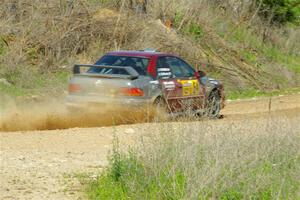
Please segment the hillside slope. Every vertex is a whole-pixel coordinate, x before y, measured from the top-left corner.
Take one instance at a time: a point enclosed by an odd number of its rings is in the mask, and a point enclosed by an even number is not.
[[[75,63],[92,63],[104,53],[111,50],[155,48],[160,51],[169,52],[182,56],[197,68],[205,70],[212,76],[222,80],[225,84],[228,91],[258,90],[265,91],[300,86],[299,27],[272,27],[260,19],[255,12],[236,13],[229,10],[221,4],[212,5],[211,1],[203,1],[199,3],[190,0],[169,2],[167,1],[152,1],[145,7],[138,1],[64,1],[52,0],[46,2],[23,0],[19,1],[5,1],[0,7],[2,11],[0,17],[0,93],[14,95],[14,96],[46,93],[51,94],[61,94],[65,89],[71,66]]]

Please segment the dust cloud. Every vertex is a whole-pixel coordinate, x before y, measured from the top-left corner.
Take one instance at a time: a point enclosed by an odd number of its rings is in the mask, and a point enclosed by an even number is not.
[[[10,100],[10,103],[2,106],[5,109],[0,110],[0,131],[21,131],[44,130],[50,130],[65,129],[79,127],[97,127],[110,126],[124,124],[132,124],[152,121],[156,115],[153,107],[149,106],[137,109],[131,108],[118,107],[114,105],[105,108],[97,107],[90,108],[89,110],[85,109],[73,109],[71,110],[66,107],[62,99],[56,99],[40,102],[23,103],[18,105]]]

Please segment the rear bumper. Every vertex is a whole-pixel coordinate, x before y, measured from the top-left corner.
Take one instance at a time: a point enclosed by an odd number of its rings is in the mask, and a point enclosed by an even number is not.
[[[66,98],[66,106],[70,108],[80,108],[85,109],[98,107],[99,108],[109,108],[113,109],[114,107],[131,108],[133,107],[136,108],[142,107],[150,104],[151,103],[151,99],[135,98],[112,98],[97,96],[86,96],[72,95],[68,95]]]

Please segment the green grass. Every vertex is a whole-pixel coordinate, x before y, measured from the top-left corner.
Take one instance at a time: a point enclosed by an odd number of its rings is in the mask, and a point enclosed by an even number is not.
[[[184,197],[185,191],[185,178],[181,172],[175,172],[175,175],[171,177],[167,174],[162,174],[158,177],[147,177],[146,170],[142,164],[137,163],[136,159],[126,157],[119,161],[123,163],[119,170],[117,174],[121,173],[121,175],[117,180],[116,176],[115,171],[111,171],[110,173],[103,175],[95,182],[93,182],[88,190],[88,195],[90,199],[157,199],[159,196],[159,199],[180,199]],[[166,169],[167,173],[170,169]],[[134,185],[130,185],[134,182]]]
[[[288,54],[277,48],[273,46],[265,46],[262,50],[265,57],[270,59],[280,64],[297,73],[300,74],[300,57],[295,55],[289,54]]]
[[[145,164],[141,162],[134,152],[130,152],[126,154],[121,153],[119,149],[115,146],[113,154],[110,159],[110,168],[96,181],[91,183],[91,184],[87,191],[88,195],[90,199],[180,199],[184,197],[186,181],[182,171],[174,169],[171,163],[164,167],[159,175],[154,176],[154,171],[149,170]],[[170,174],[171,170],[173,174]]]
[[[161,169],[158,173],[159,175],[149,173],[148,167],[138,161],[137,158],[122,155],[117,165],[118,167],[117,171],[114,172],[115,162],[108,171],[101,175],[97,181],[92,182],[88,188],[87,193],[90,200],[106,199],[184,199],[185,195],[187,195],[186,186],[186,179],[188,179],[181,171],[172,169],[174,166],[170,165],[170,167]],[[223,182],[226,177],[226,167],[224,170],[224,177],[220,176],[218,181],[220,182],[217,190],[221,191],[218,195],[220,200],[231,200],[250,199],[271,200],[277,195],[279,195],[281,199],[293,199],[297,193],[297,189],[299,185],[295,179],[288,174],[285,178],[285,186],[280,185],[281,175],[285,175],[285,170],[291,170],[289,165],[296,170],[295,163],[294,161],[290,161],[282,169],[276,170],[271,163],[266,163],[253,169],[244,169],[245,180],[237,182],[222,192]],[[248,189],[249,185],[256,182],[256,178],[263,175],[270,178],[274,181],[262,186],[259,190],[249,194],[245,194],[241,191]],[[198,199],[211,199],[214,195],[214,191],[212,187],[207,187],[198,192]],[[285,190],[281,196],[277,193],[280,189]],[[292,193],[288,192],[292,189]]]
[[[61,90],[65,88],[66,89],[67,84],[70,73],[67,71],[59,71],[61,72],[52,73],[38,74],[40,73],[30,74],[32,75],[30,79],[22,80],[17,76],[13,77],[8,77],[10,81],[14,81],[14,80],[18,83],[16,84],[11,84],[7,85],[3,83],[0,83],[0,94],[3,94],[8,95],[14,97],[23,96],[27,96],[39,94],[46,94],[50,91]]]
[[[181,28],[180,32],[185,35],[192,37],[196,42],[199,42],[204,35],[205,33],[203,29],[200,24],[194,21],[189,21],[191,22],[186,23],[185,22]],[[178,29],[183,19],[183,14],[179,12],[175,14],[174,22],[173,26]]]
[[[183,29],[183,33],[184,33],[192,37],[197,41],[199,41],[204,35],[204,31],[200,25],[194,22],[190,22],[192,23],[186,25]]]
[[[5,85],[4,83],[0,83],[0,95],[1,93],[3,94],[7,94],[7,95],[16,97],[19,96],[25,96],[30,94],[29,92],[21,88],[11,85]]]
[[[250,51],[248,50],[242,50],[241,53],[243,57],[247,62],[248,60],[248,63],[256,64],[258,60],[257,56]]]
[[[234,48],[238,49],[238,51],[241,55],[248,63],[255,64],[259,63],[262,66],[264,66],[266,61],[259,61],[267,59],[269,60],[266,62],[275,63],[281,65],[294,72],[300,74],[300,57],[296,55],[286,52],[286,50],[272,44],[268,42],[263,42],[261,38],[250,28],[243,24],[235,25],[231,23],[226,23],[226,30],[223,25],[224,21],[221,20],[220,22],[216,21],[214,25],[215,29],[219,36],[223,38]],[[255,49],[255,54],[251,51]]]

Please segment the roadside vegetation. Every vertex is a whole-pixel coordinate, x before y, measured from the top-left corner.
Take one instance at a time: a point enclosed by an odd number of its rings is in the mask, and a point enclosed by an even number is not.
[[[223,1],[165,0],[161,1],[111,0],[82,0],[76,1],[68,0],[51,0],[46,3],[39,1],[19,0],[21,1],[4,1],[0,6],[0,93],[12,96],[49,95],[62,95],[67,88],[66,83],[71,71],[71,66],[75,63],[92,63],[107,51],[123,49],[143,49],[149,47],[162,51],[178,54],[185,58],[195,67],[206,71],[212,76],[222,80],[225,84],[228,92],[241,93],[248,88],[264,93],[289,88],[300,87],[300,54],[299,3],[295,0],[266,1],[268,0],[256,1],[252,0],[240,1],[233,0]]]
[[[251,88],[248,88],[241,91],[234,90],[226,92],[226,98],[229,100],[246,99],[258,97],[270,97],[282,95],[286,95],[295,94],[300,92],[300,88],[291,88],[279,90],[265,91],[256,90]]]
[[[213,199],[231,200],[250,199],[270,200],[275,199],[299,199],[300,180],[299,133],[296,127],[297,122],[287,121],[284,127],[271,118],[268,123],[256,124],[251,124],[251,120],[247,120],[249,130],[241,127],[236,127],[234,122],[226,128],[213,123],[207,126],[201,123],[193,124],[166,124],[162,127],[157,128],[157,133],[153,133],[149,136],[144,136],[138,143],[138,147],[123,152],[118,144],[119,140],[115,139],[114,147],[110,157],[110,165],[99,176],[96,180],[89,182],[86,191],[90,200],[105,199]]]

